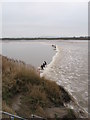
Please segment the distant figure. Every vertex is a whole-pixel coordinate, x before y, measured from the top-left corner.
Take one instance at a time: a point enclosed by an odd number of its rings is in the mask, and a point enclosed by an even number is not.
[[[52,45],[52,47],[56,48],[56,45]]]
[[[43,63],[43,67],[45,67],[45,63]]]
[[[41,65],[41,69],[43,70],[43,65]]]
[[[45,60],[44,62],[41,66],[42,71],[43,69],[47,64]]]
[[[44,64],[47,65],[46,61],[44,61]]]

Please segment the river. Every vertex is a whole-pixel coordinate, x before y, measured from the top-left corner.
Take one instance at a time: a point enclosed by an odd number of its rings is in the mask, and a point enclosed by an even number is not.
[[[50,79],[55,81],[59,84],[63,86],[64,86],[65,89],[68,90],[71,95],[76,99],[78,103],[84,110],[88,112],[88,41],[76,41],[72,40],[66,41],[62,40],[64,41],[58,41],[55,43],[53,43],[57,45],[57,52],[55,56],[54,56],[52,61],[45,70],[43,74],[45,76]]]
[[[88,113],[88,41],[84,40],[55,40],[57,41],[49,40],[42,40],[38,41],[17,41],[19,42],[13,41],[7,41],[9,42],[4,41],[2,44],[2,54],[11,58],[18,59],[25,61],[27,64],[31,64],[35,66],[36,67],[40,66],[43,62],[45,60],[46,60],[48,64],[42,75],[50,79],[55,81],[59,84],[63,86],[64,86],[65,89],[69,91],[76,100],[80,106],[86,110]],[[52,46],[50,45],[55,44],[57,47],[57,51],[53,50]],[[52,58],[53,56],[53,60]]]

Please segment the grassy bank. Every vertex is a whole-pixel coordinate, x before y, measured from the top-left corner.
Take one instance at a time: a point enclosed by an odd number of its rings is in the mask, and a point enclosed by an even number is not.
[[[3,110],[11,113],[19,115],[25,117],[30,117],[31,114],[35,114],[44,117],[60,117],[62,116],[63,118],[67,117],[68,118],[75,118],[75,115],[73,111],[68,109],[64,107],[64,103],[67,103],[71,101],[71,99],[67,92],[61,87],[59,86],[54,82],[44,78],[40,78],[40,77],[36,71],[32,66],[27,66],[25,63],[16,61],[9,59],[6,57],[2,57],[2,81],[3,90],[2,88],[3,106]],[[47,112],[48,109],[48,114]],[[60,114],[61,112],[61,115]]]

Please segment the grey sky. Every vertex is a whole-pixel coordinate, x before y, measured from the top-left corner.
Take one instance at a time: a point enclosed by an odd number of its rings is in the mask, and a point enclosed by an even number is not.
[[[74,36],[84,36],[88,35],[88,3],[82,2],[75,3],[73,2],[67,2],[69,3],[63,2],[58,2],[54,3],[48,2],[43,3],[39,2],[28,2],[20,3],[16,2],[12,3],[7,2],[9,3],[3,3],[2,12],[2,29],[3,27],[2,32],[3,37],[51,37]]]

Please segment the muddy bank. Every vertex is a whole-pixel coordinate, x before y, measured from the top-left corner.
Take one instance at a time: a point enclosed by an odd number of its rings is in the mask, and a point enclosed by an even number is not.
[[[4,111],[17,114],[18,115],[28,118],[33,114],[44,117],[44,118],[51,117],[57,117],[61,118],[66,116],[71,118],[75,118],[78,117],[76,113],[71,109],[66,106],[64,106],[72,101],[72,100],[71,96],[64,90],[64,88],[58,85],[54,82],[49,80],[50,79],[41,78],[37,73],[35,68],[27,65],[21,61],[16,61],[3,56],[2,59],[2,82],[3,90],[2,88],[3,107],[2,107]],[[14,102],[12,101],[15,100]],[[48,114],[47,112],[48,110]]]

